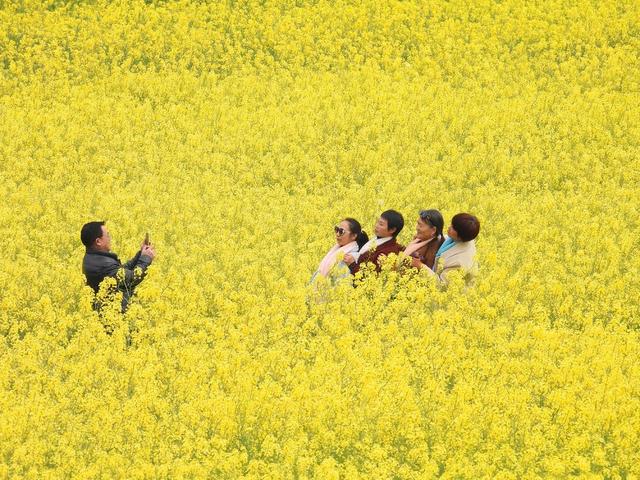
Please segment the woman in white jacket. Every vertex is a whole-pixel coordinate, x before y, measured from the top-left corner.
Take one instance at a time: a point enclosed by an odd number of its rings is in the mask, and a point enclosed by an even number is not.
[[[341,260],[346,254],[357,255],[361,247],[368,242],[368,235],[363,231],[359,222],[352,218],[346,218],[334,227],[335,237],[336,242],[322,260],[312,277],[310,283],[312,283],[320,277],[324,277],[329,279],[333,283],[339,280],[350,276],[348,265]]]
[[[472,284],[477,272],[475,239],[478,235],[480,230],[480,223],[476,216],[466,213],[458,213],[452,219],[451,224],[448,229],[448,235],[436,254],[433,271],[427,270],[431,274],[435,276],[443,283],[447,284],[447,275],[454,270],[463,270],[465,277],[466,284]]]

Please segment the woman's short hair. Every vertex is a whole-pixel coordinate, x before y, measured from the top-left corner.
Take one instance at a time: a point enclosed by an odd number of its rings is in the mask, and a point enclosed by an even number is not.
[[[393,237],[396,238],[403,228],[404,224],[404,220],[402,214],[394,210],[387,210],[380,215],[387,221],[387,227],[389,230],[394,229]]]
[[[478,236],[480,229],[480,222],[476,216],[466,213],[457,213],[452,219],[451,224],[454,229],[462,241],[469,241],[474,239]]]

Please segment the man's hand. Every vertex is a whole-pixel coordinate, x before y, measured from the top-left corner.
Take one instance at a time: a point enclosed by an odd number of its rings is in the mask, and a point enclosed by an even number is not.
[[[355,261],[354,257],[350,254],[346,254],[343,259],[344,262],[348,265],[350,265],[354,263]]]
[[[155,258],[156,254],[155,250],[152,245],[144,245],[144,243],[141,249],[141,254],[149,257],[153,260]]]

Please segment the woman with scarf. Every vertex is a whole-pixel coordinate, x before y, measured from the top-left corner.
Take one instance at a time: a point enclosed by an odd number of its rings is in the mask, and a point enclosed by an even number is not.
[[[451,223],[448,229],[448,236],[435,254],[435,262],[433,270],[426,270],[431,274],[437,277],[443,284],[447,284],[447,276],[451,271],[460,270],[464,272],[466,284],[471,284],[476,274],[477,266],[475,259],[476,250],[475,243],[475,239],[478,235],[480,230],[480,223],[476,216],[466,213],[458,213],[452,218]]]
[[[415,268],[424,268],[432,270],[435,262],[435,257],[437,252],[445,240],[443,234],[444,220],[440,212],[434,209],[420,211],[416,227],[416,234],[413,239],[407,246],[404,252],[407,256],[411,257],[411,265]]]
[[[328,278],[334,283],[342,278],[350,276],[349,266],[342,260],[346,254],[357,254],[361,247],[368,242],[368,235],[363,231],[359,222],[352,218],[346,218],[337,225],[334,228],[336,242],[319,264],[318,268],[311,278],[311,284],[320,277]]]

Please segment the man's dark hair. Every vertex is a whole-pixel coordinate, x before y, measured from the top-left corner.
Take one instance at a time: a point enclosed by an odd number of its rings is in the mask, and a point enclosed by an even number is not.
[[[466,213],[457,213],[452,219],[451,224],[462,241],[469,241],[474,239],[478,236],[480,228],[480,223],[476,216]]]
[[[395,239],[404,227],[404,220],[402,214],[394,210],[387,210],[380,215],[387,221],[388,229],[390,230],[395,228],[393,235]]]
[[[105,223],[104,221],[94,221],[85,224],[82,228],[80,237],[83,244],[88,248],[92,247],[96,239],[97,239],[103,236],[102,227]]]

